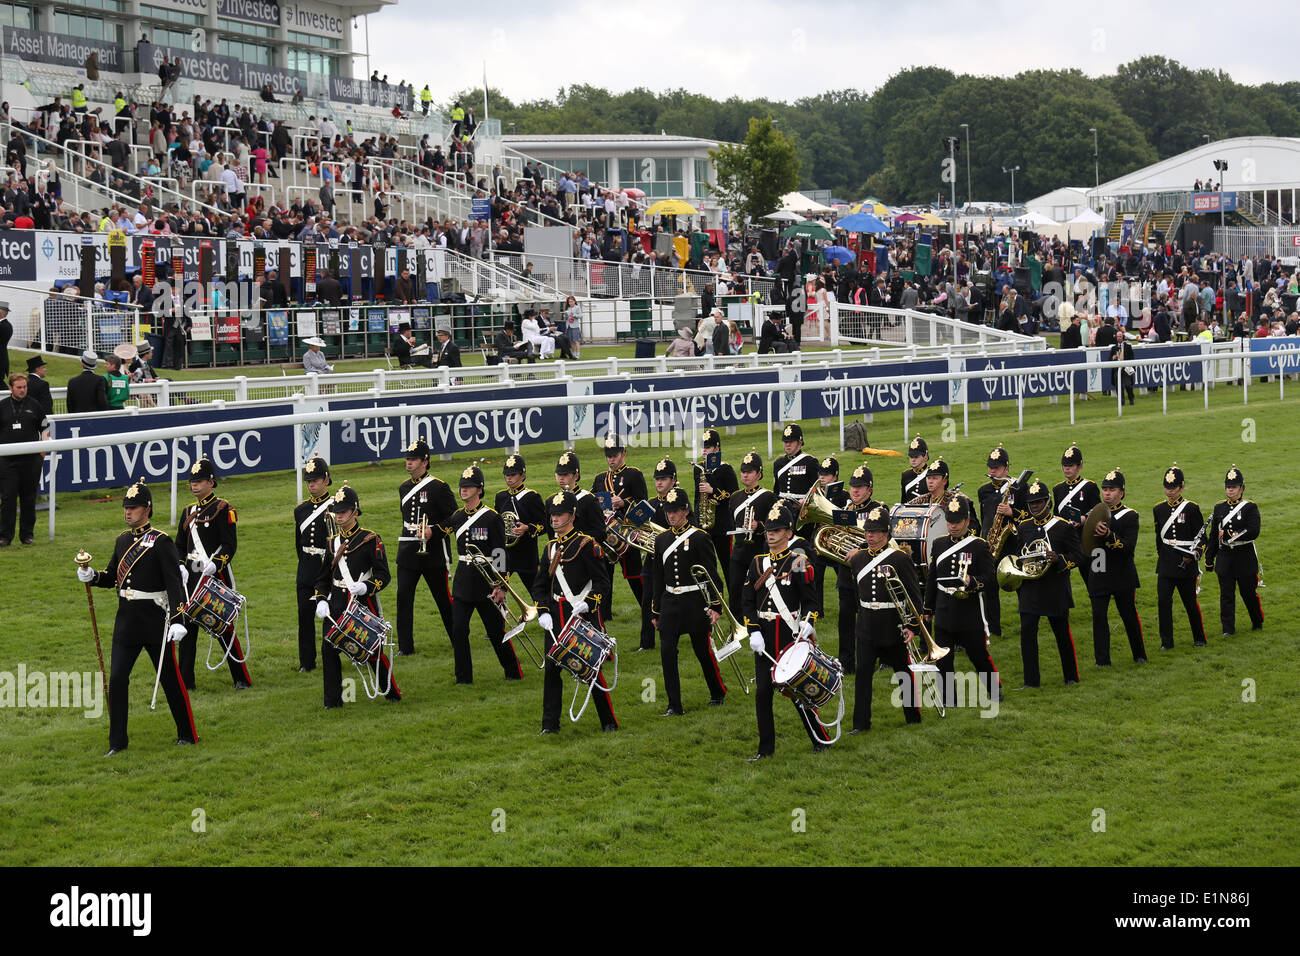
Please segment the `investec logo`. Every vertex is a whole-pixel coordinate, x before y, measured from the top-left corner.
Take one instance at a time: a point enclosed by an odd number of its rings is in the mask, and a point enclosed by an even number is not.
[[[79,928],[84,927],[130,927],[135,937],[148,936],[151,931],[151,912],[152,902],[150,893],[82,893],[77,885],[73,885],[68,893],[56,893],[51,898],[50,925],[54,927]]]

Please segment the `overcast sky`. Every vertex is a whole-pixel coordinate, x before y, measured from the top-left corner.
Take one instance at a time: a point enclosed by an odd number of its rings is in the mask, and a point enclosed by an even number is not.
[[[960,73],[1011,75],[1027,69],[1077,68],[1092,76],[1113,72],[1118,65],[1154,52],[1193,67],[1223,69],[1242,83],[1300,79],[1289,50],[1294,46],[1295,5],[1266,0],[1238,8],[1197,0],[1174,4],[1103,0],[1086,4],[1039,5],[1000,0],[972,3],[906,1],[785,3],[756,0],[727,3],[638,3],[531,0],[432,4],[426,0],[401,0],[370,18],[370,68],[421,88],[427,81],[437,102],[464,87],[480,84],[485,60],[489,84],[516,101],[553,97],[560,87],[581,82],[619,92],[641,85],[655,91],[680,87],[721,99],[763,97],[787,101],[837,88],[877,89],[892,74],[913,65],[939,65]],[[364,26],[357,32],[355,50],[365,50]],[[1273,28],[1284,34],[1266,41]],[[357,59],[358,75],[367,65]]]

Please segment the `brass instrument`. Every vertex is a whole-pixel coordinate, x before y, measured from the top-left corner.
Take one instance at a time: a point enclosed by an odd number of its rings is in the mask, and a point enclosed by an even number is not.
[[[828,526],[819,529],[814,536],[813,544],[817,554],[831,561],[847,565],[849,552],[867,547],[865,532],[856,527],[836,526]]]
[[[833,526],[835,506],[815,484],[802,499],[796,525],[811,523]]]
[[[545,667],[545,659],[526,630],[526,626],[537,622],[540,616],[539,608],[519,595],[487,556],[476,545],[466,544],[461,555],[473,565],[492,590],[499,589],[506,593],[506,600],[498,606],[507,630],[502,643],[510,641],[516,636],[522,637],[520,644],[533,665],[540,670]],[[513,600],[518,610],[512,610],[509,604]]]
[[[704,565],[692,565],[690,573],[704,595],[707,605],[717,601],[721,607],[721,615],[710,633],[711,640],[722,640],[721,644],[715,643],[713,648],[715,657],[718,662],[731,658],[738,682],[739,680],[746,695],[750,694],[748,683],[734,654],[742,649],[742,642],[748,639],[748,629],[735,618]],[[719,632],[725,627],[725,635]]]
[[[638,527],[624,520],[619,531],[620,536],[631,546],[647,554],[653,554],[655,539],[661,534],[670,530],[651,521],[646,522]]]
[[[712,493],[705,495],[699,490],[699,486],[697,483],[696,491],[700,501],[700,507],[697,515],[698,525],[702,530],[708,531],[712,529],[716,521],[716,515],[718,500],[715,496],[717,492],[716,487]],[[710,473],[704,470],[706,456],[702,455],[693,464],[700,469],[703,480],[708,481],[712,487],[712,478]]]
[[[876,569],[881,573],[892,601],[900,618],[900,629],[910,629],[913,633],[912,637],[904,640],[909,662],[909,671],[913,673],[938,672],[937,662],[950,654],[950,649],[938,646],[935,642],[896,571],[892,566],[885,564]],[[946,716],[946,709],[941,697],[934,705],[940,717]],[[915,639],[918,633],[925,648],[925,654],[921,655]],[[917,708],[922,703],[918,699]]]
[[[1008,592],[1017,591],[1025,580],[1036,580],[1044,576],[1050,569],[1052,562],[1047,556],[1050,546],[1046,538],[1038,538],[1028,544],[1019,555],[1008,555],[1002,558],[998,565],[997,572],[998,584],[1001,589]]]
[[[1081,528],[1081,542],[1083,554],[1090,559],[1093,551],[1097,544],[1097,527],[1103,523],[1109,526],[1113,518],[1113,514],[1104,502],[1099,502],[1087,515]]]
[[[738,526],[728,532],[729,536],[733,536],[748,535],[754,533],[751,527],[753,519],[753,500],[756,496],[750,495],[749,500],[742,511]]]
[[[421,515],[416,528],[416,536],[420,539],[420,543],[418,553],[422,555],[427,553],[427,540],[425,535],[429,528],[429,524],[425,516]]]
[[[632,543],[625,533],[624,526],[628,523],[613,510],[604,512],[606,521],[605,528],[606,533],[603,542],[605,547],[620,559],[625,555]]]
[[[964,481],[947,489],[939,495],[937,499],[929,492],[924,493],[915,497],[905,504],[909,506],[913,505],[932,504],[943,504],[952,496],[956,494],[963,485]]]
[[[500,515],[505,528],[506,543],[506,547],[513,547],[525,535],[515,533],[513,529],[516,524],[521,523],[517,513],[512,511],[503,511]]]
[[[1010,516],[996,514],[995,518],[986,531],[984,536],[995,562],[1004,548],[1014,526],[1014,514]],[[1033,473],[1032,470],[1024,470],[1017,478],[1008,480],[1002,491],[1000,503],[1009,505],[1016,491],[1025,484]]]

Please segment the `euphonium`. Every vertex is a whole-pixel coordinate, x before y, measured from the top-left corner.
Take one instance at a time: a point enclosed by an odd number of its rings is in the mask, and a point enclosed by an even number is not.
[[[813,544],[816,551],[820,556],[841,564],[848,565],[848,553],[866,547],[865,532],[858,528],[845,526],[828,526],[819,529],[814,536]]]
[[[637,527],[624,520],[618,533],[632,546],[646,554],[653,554],[655,538],[669,529],[649,521]]]
[[[796,525],[811,523],[830,525],[834,525],[834,517],[835,505],[827,498],[818,485],[814,485],[804,497],[800,509]]]

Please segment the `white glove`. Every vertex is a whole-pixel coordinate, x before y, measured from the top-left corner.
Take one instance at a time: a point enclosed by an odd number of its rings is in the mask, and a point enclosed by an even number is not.
[[[801,622],[797,632],[798,639],[805,640],[811,639],[814,632],[813,624],[806,620]]]
[[[543,629],[548,632],[553,633],[553,620],[549,612],[542,612],[538,618],[538,622]]]
[[[363,582],[354,582],[347,587],[349,591],[353,596],[362,597],[367,593],[367,585]]]
[[[196,572],[201,573],[204,565],[200,558],[191,558],[189,562],[191,569]]]
[[[183,585],[188,590],[188,583],[190,574],[189,570],[183,562],[178,565],[182,579]]]
[[[187,629],[185,625],[178,623],[173,623],[168,630],[168,640],[172,642],[178,642],[185,638],[187,634]]]
[[[216,575],[217,571],[217,566],[213,561],[209,560],[202,566],[202,574],[210,576]]]
[[[321,619],[326,619],[329,615],[329,606],[327,602],[323,600],[317,602],[316,609],[316,616]]]
[[[88,567],[78,567],[76,574],[79,581],[88,584],[94,581],[96,574],[95,570],[87,566]]]
[[[759,631],[751,631],[749,635],[750,646],[754,653],[762,655],[765,651],[765,641]]]
[[[573,616],[581,616],[587,614],[591,608],[585,600],[580,600],[573,606]]]

